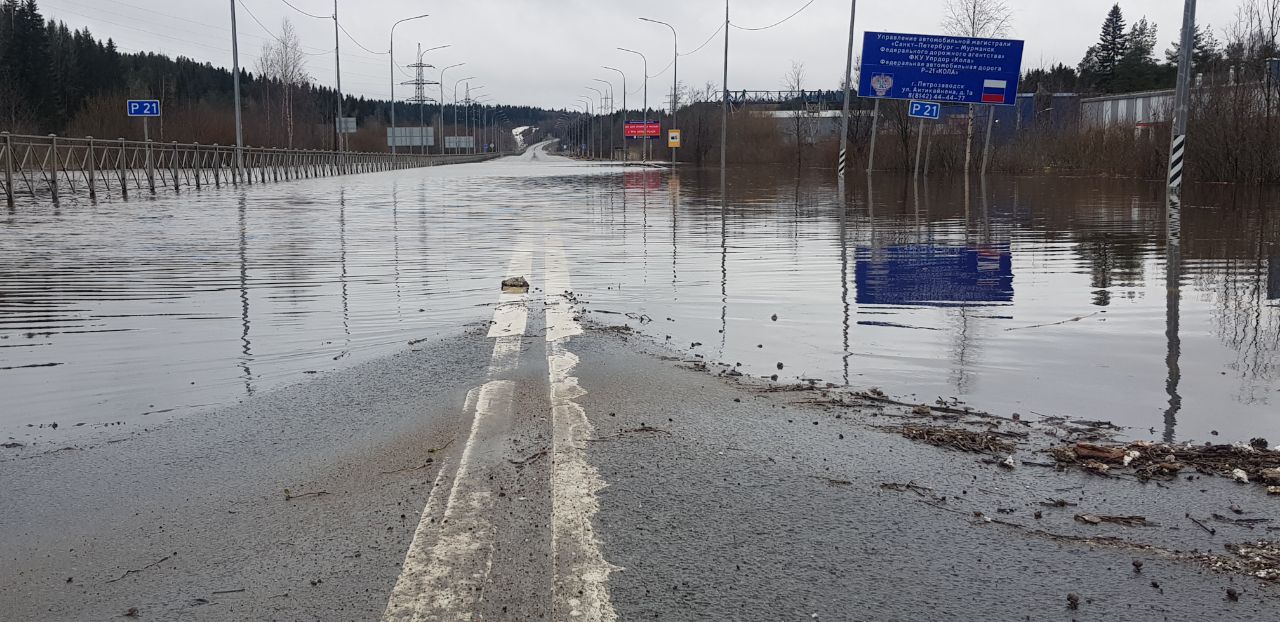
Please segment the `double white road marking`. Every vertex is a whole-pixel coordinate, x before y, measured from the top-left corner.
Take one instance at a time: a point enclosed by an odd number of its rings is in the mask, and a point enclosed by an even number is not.
[[[449,464],[442,463],[383,617],[384,621],[475,620],[491,568],[496,533],[491,519],[496,498],[483,477],[473,467],[477,455],[493,442],[482,433],[487,425],[512,418],[514,381],[504,378],[517,368],[528,321],[528,294],[501,294],[488,335],[495,341],[486,383],[468,393],[465,409],[473,415],[471,427],[446,497],[441,493]],[[553,433],[551,481],[552,495],[551,533],[553,557],[552,596],[553,620],[616,621],[607,589],[608,574],[616,569],[605,561],[590,522],[599,508],[594,494],[605,485],[598,473],[586,460],[581,445],[593,432],[583,410],[574,400],[585,394],[572,373],[579,359],[565,347],[569,338],[582,332],[566,294],[572,290],[564,251],[556,240],[548,243],[545,254],[546,341]],[[519,250],[513,254],[507,275],[531,277],[533,252]]]

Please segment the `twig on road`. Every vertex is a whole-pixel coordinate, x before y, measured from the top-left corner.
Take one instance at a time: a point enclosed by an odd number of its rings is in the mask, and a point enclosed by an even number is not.
[[[284,491],[286,501],[297,498],[312,496],[320,497],[331,494],[326,491],[319,491],[297,494],[293,494],[287,487]]]
[[[1066,320],[1050,323],[1019,327],[1006,328],[1005,331],[1010,331],[1046,327],[1056,326],[1080,321],[1087,318],[1097,315],[1102,312],[1095,312],[1090,314],[1071,318]]]
[[[399,469],[388,471],[381,471],[380,474],[392,474],[401,472],[418,470],[426,468],[434,464],[434,459],[428,458],[423,464],[413,467],[406,467]]]
[[[212,595],[216,595],[225,594],[245,592],[247,588],[237,588],[239,589],[221,590],[211,592]]]
[[[143,567],[138,569],[128,569],[120,576],[114,579],[110,579],[105,583],[112,583],[123,579],[131,574],[138,573],[157,566],[162,563],[170,559],[173,555],[169,555]]]

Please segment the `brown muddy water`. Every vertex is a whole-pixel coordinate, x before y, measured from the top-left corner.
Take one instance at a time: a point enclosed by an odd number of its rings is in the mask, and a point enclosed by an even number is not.
[[[996,178],[981,182],[855,177],[843,196],[829,173],[782,168],[732,171],[724,199],[717,171],[663,171],[580,165],[546,156],[120,201],[21,204],[0,217],[0,438],[40,439],[125,426],[131,429],[233,402],[285,383],[323,380],[323,374],[487,321],[513,247],[556,237],[567,251],[574,287],[598,323],[625,324],[706,359],[741,365],[744,373],[871,388],[912,401],[958,400],[992,412],[1071,416],[1115,421],[1135,437],[1235,441],[1261,436],[1280,443],[1280,207],[1272,194],[1194,187],[1184,210],[1178,267],[1170,281],[1163,197],[1158,184],[1090,179]]]

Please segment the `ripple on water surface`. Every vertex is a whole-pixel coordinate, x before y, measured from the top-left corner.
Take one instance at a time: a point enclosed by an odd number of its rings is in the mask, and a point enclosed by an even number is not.
[[[786,168],[732,172],[723,200],[716,172],[623,170],[542,158],[317,180],[97,204],[22,205],[0,217],[0,430],[6,436],[26,434],[26,424],[144,422],[157,415],[190,412],[408,347],[406,342],[454,332],[489,318],[497,283],[515,246],[539,248],[545,235],[558,237],[569,256],[575,286],[599,322],[627,321],[656,338],[757,374],[872,387],[919,402],[955,398],[997,412],[1065,414],[1124,423],[1138,436],[1208,439],[1215,430],[1229,440],[1279,436],[1277,360],[1280,338],[1280,214],[1268,211],[1270,197],[1193,196],[1183,215],[1181,255],[1170,280],[1163,207],[1154,185],[1105,181],[1000,179],[968,187],[949,179],[916,186],[897,178],[858,180],[843,199],[825,172],[798,175]]]

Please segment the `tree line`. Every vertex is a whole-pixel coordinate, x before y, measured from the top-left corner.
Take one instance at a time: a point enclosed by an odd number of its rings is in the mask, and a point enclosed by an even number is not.
[[[228,144],[234,143],[233,71],[181,56],[175,58],[148,52],[122,52],[112,39],[99,40],[86,28],[72,30],[64,22],[44,18],[35,0],[1,0],[0,5],[0,129],[16,133],[141,139],[142,125],[124,115],[126,98],[161,99],[164,116],[152,124],[151,137],[156,140]],[[256,67],[240,70],[245,144],[270,147],[333,148],[337,91],[315,83],[307,72],[296,34],[286,19],[272,44],[265,46]],[[386,151],[384,127],[388,125],[391,107],[387,100],[343,96],[343,113],[357,118],[361,131],[351,139],[351,149]],[[541,124],[551,113],[535,106],[487,106],[489,117],[499,119],[505,128]],[[396,103],[397,119],[418,119],[416,104]],[[454,118],[451,105],[444,108],[445,127]],[[441,111],[432,104],[432,115]]]
[[[1174,88],[1181,46],[1178,39],[1160,51],[1158,26],[1144,16],[1129,24],[1118,1],[1113,5],[1104,18],[1098,40],[1088,48],[1080,62],[1074,67],[1060,63],[1024,72],[1020,90],[1024,92],[1070,92],[1090,94],[1110,94]],[[1227,84],[1233,81],[1261,80],[1265,75],[1267,59],[1277,56],[1276,36],[1280,31],[1280,0],[1242,0],[1237,12],[1237,21],[1221,31],[1222,38],[1215,34],[1212,26],[1197,24],[1194,34],[1193,72],[1202,84]],[[1180,24],[1174,28],[1175,40],[1180,38]]]

